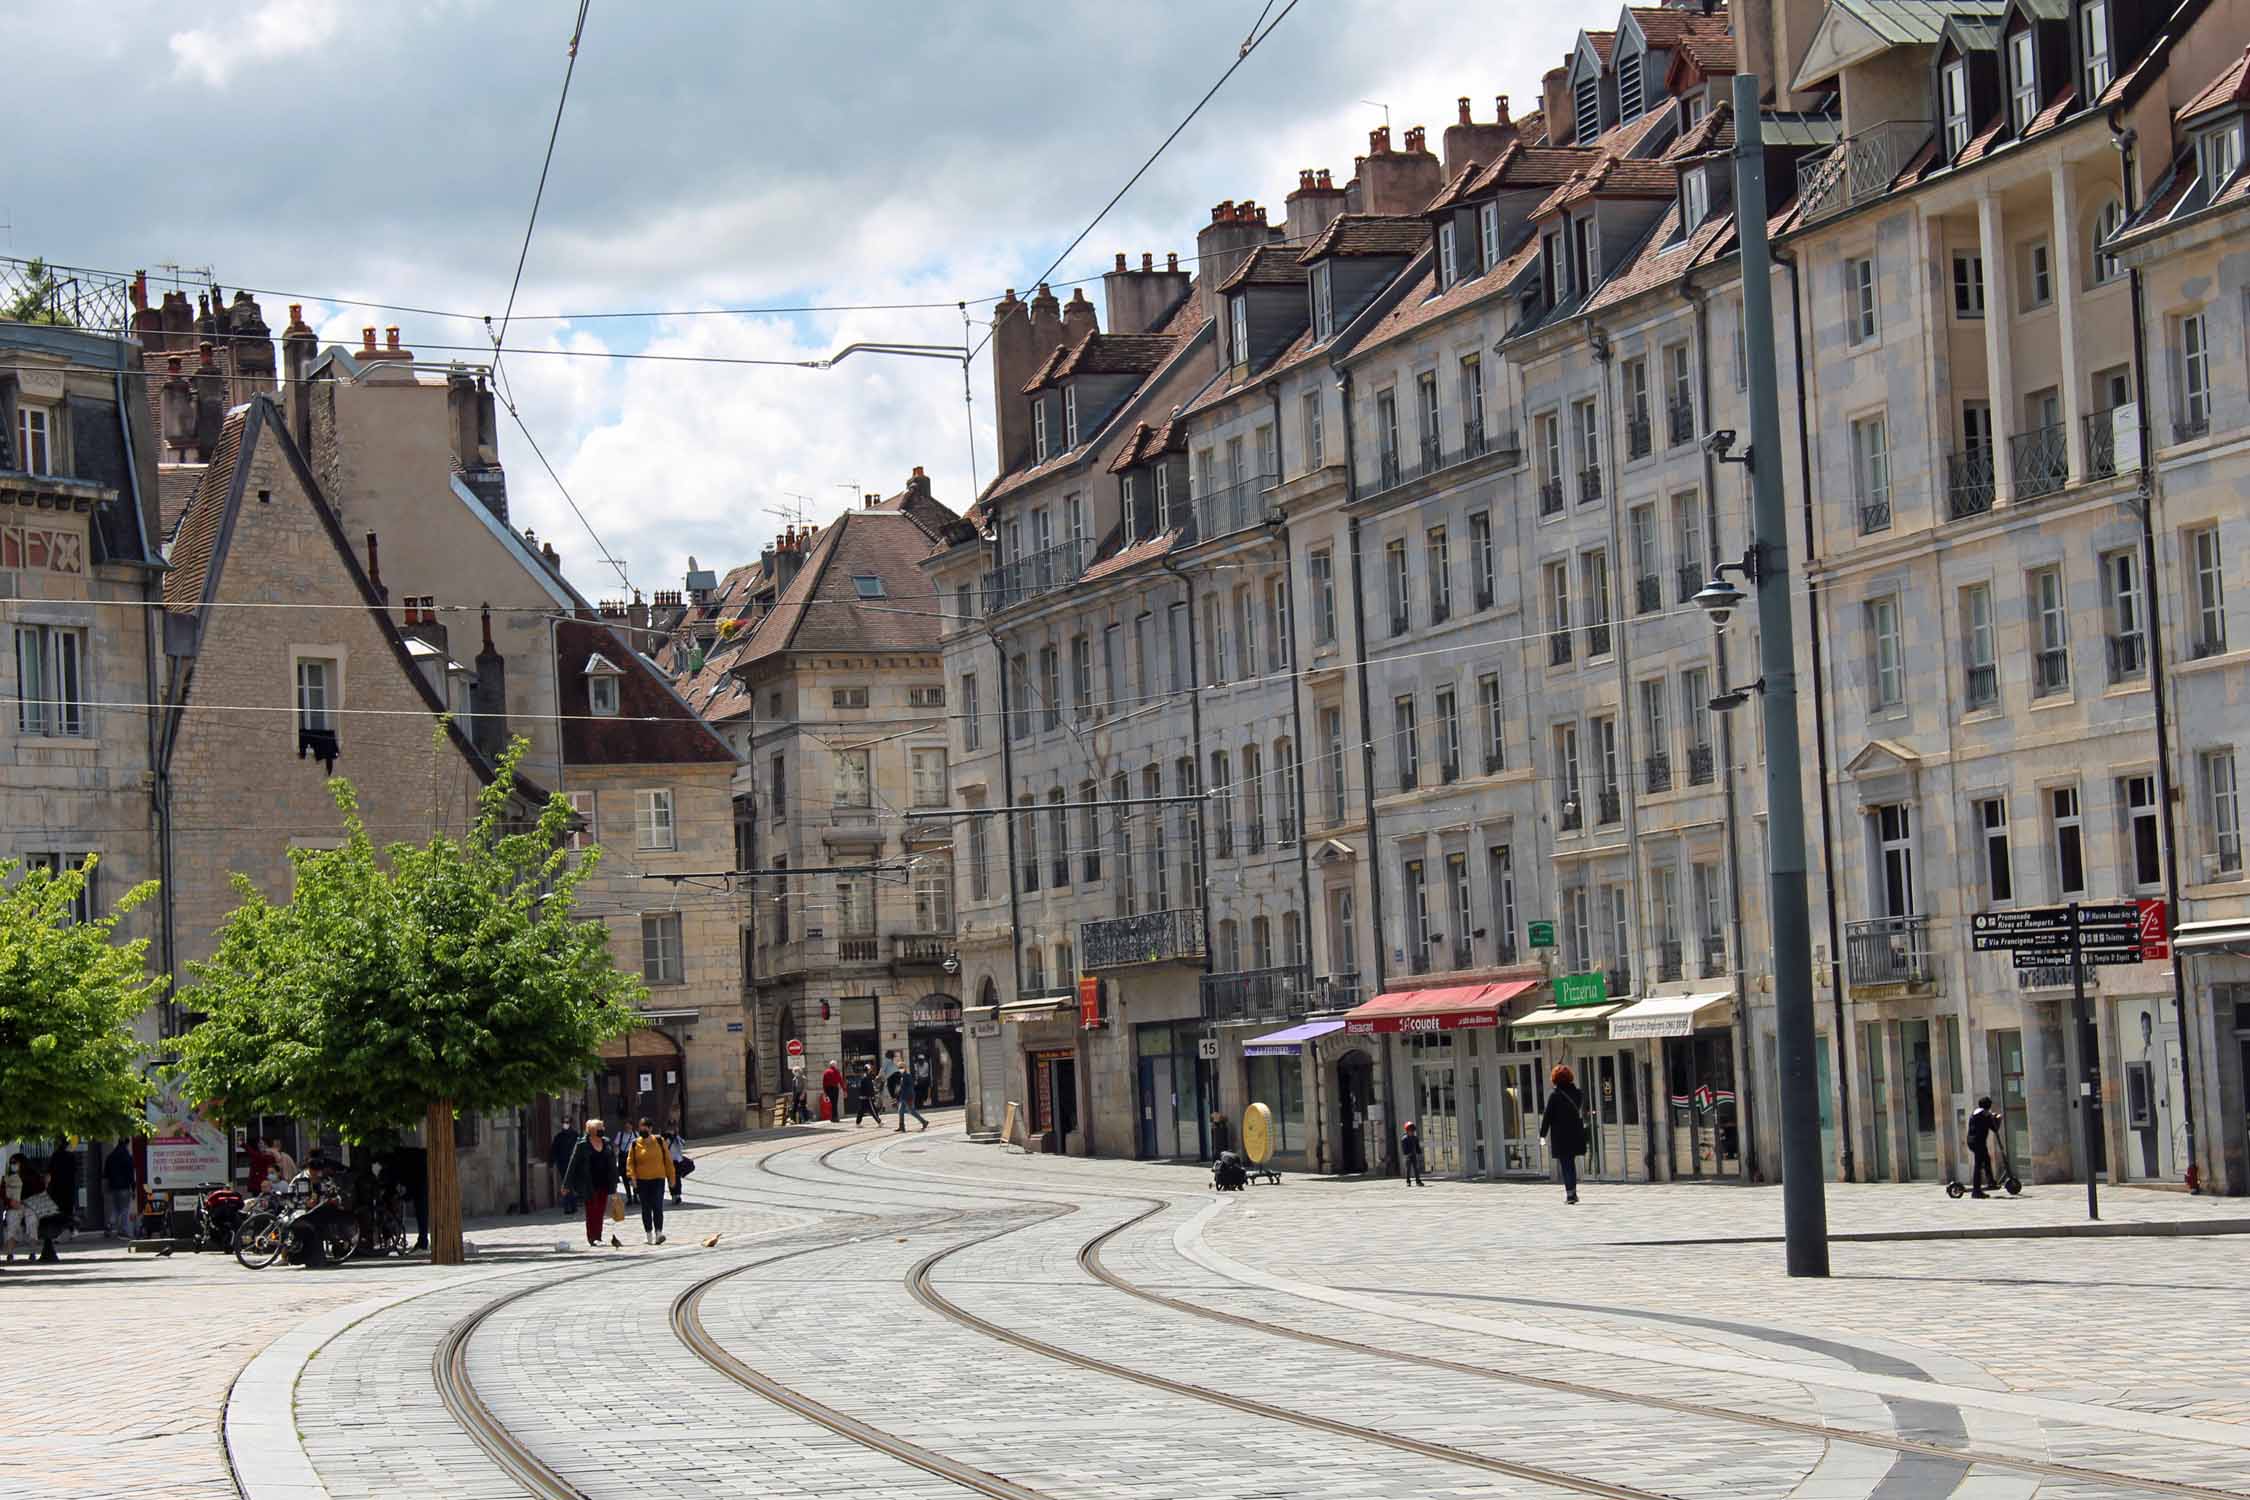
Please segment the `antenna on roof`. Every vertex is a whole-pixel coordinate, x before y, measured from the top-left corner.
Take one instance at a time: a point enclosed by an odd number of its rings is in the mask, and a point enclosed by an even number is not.
[[[793,508],[766,507],[766,512],[792,519],[801,527],[805,524],[805,505],[811,501],[813,497],[793,492],[782,492],[784,497],[797,502]]]
[[[1384,115],[1384,124],[1386,131],[1391,126],[1390,105],[1376,101],[1360,100],[1361,104],[1381,109]]]

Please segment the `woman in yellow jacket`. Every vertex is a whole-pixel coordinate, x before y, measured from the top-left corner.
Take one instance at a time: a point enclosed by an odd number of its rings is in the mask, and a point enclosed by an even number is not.
[[[646,1243],[661,1244],[667,1239],[663,1232],[665,1195],[669,1186],[676,1182],[676,1169],[666,1142],[654,1132],[650,1119],[644,1117],[637,1122],[637,1133],[626,1154],[625,1176],[639,1199]]]

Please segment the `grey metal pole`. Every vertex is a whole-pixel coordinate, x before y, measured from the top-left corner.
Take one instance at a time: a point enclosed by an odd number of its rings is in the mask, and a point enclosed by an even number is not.
[[[2068,906],[2073,1002],[2067,1052],[2073,1085],[2072,1107],[2079,1112],[2089,1220],[2099,1220],[2096,1155],[2100,1145],[2095,1113],[2100,1074],[2098,1059],[2088,1053],[2087,1039],[2092,1030],[2086,990],[2082,935],[2081,902],[2073,901]]]
[[[1767,805],[1770,840],[1769,898],[1772,927],[1787,1271],[1791,1276],[1826,1277],[1829,1269],[1817,1086],[1810,933],[1790,578],[1782,478],[1783,454],[1777,385],[1766,192],[1758,76],[1744,72],[1734,78],[1733,105],[1737,140],[1733,164],[1749,380],[1756,597],[1764,691]]]

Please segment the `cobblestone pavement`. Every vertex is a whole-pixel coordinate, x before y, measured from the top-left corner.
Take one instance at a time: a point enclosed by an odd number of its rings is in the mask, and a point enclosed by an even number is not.
[[[1200,1167],[1028,1157],[968,1142],[943,1124],[925,1135],[830,1127],[706,1146],[668,1246],[588,1251],[559,1217],[474,1225],[472,1266],[442,1271],[413,1261],[253,1273],[213,1256],[140,1257],[79,1240],[63,1266],[0,1273],[1,1400],[0,1496],[503,1497],[528,1493],[446,1409],[433,1365],[449,1337],[478,1317],[462,1362],[476,1396],[521,1446],[586,1497],[968,1494],[912,1462],[921,1449],[1055,1497],[1543,1496],[1585,1492],[1839,1500],[2149,1494],[2135,1479],[2250,1496],[2250,1236],[2031,1237],[2084,1219],[2082,1192],[2033,1187],[2021,1199],[1953,1202],[1931,1186],[1830,1187],[1830,1226],[1841,1235],[2008,1227],[2021,1237],[1838,1242],[1824,1283],[1782,1275],[1778,1192],[1754,1187],[1589,1185],[1576,1208],[1548,1186],[1321,1180],[1216,1196]],[[695,1356],[670,1322],[675,1299],[702,1286],[702,1327],[736,1362],[902,1447],[896,1457],[766,1400]],[[2250,1220],[2250,1202],[2121,1189],[2103,1194],[2105,1223],[2158,1227]],[[926,1264],[929,1292],[987,1328],[945,1318],[913,1285]]]

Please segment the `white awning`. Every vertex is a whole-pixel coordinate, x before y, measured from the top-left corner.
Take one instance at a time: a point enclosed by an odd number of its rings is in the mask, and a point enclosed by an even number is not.
[[[1507,1022],[1512,1031],[1526,1033],[1524,1040],[1555,1039],[1596,1036],[1599,1032],[1599,1021],[1620,1008],[1615,1004],[1566,1007],[1547,1006]]]
[[[1609,1034],[1612,1039],[1683,1037],[1690,1035],[1705,1012],[1730,1003],[1734,992],[1726,991],[1647,997],[1625,1007],[1609,1019]]]
[[[1004,1021],[1020,1022],[1040,1019],[1049,1014],[1058,1012],[1071,1003],[1067,997],[1056,997],[1004,1003],[998,1009],[998,1016]]]
[[[2171,941],[2175,950],[2195,952],[2231,952],[2250,955],[2250,918],[2230,918],[2178,924],[2174,930]]]

